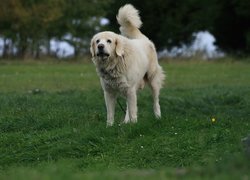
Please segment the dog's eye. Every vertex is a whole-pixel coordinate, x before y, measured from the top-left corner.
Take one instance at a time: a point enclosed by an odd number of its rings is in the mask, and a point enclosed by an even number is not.
[[[111,44],[113,42],[109,39],[108,38],[107,43]]]
[[[96,39],[96,43],[99,43],[100,42],[99,38],[97,41]]]

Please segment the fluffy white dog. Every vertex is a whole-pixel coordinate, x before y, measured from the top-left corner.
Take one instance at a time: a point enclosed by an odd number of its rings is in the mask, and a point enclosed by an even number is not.
[[[152,91],[154,103],[153,107],[155,116],[160,119],[161,113],[159,102],[159,95],[164,79],[164,74],[162,69],[158,63],[157,55],[154,44],[144,35],[139,30],[142,24],[138,11],[132,5],[128,4],[119,9],[117,20],[120,25],[120,30],[122,35],[107,31],[98,33],[92,38],[90,50],[92,55],[92,60],[95,64],[98,75],[99,75],[102,88],[103,88],[107,111],[107,126],[112,126],[114,122],[114,118],[116,99],[119,94],[123,95],[127,101],[127,108],[124,123],[132,122],[137,123],[137,90],[143,88],[146,82],[148,83]]]

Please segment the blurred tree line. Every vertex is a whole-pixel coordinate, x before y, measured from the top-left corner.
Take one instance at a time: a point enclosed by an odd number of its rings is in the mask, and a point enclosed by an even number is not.
[[[66,41],[74,47],[75,51],[75,56],[77,56],[89,46],[89,40],[94,33],[99,24],[99,17],[104,16],[104,11],[105,5],[110,1],[95,0],[91,1],[85,0],[1,0],[0,7],[0,37],[2,37],[4,41],[3,50],[3,57],[5,58],[11,56],[23,57],[30,56],[37,58],[39,58],[42,50],[41,47],[44,47],[47,54],[53,56],[50,51],[50,40],[53,38]],[[68,34],[71,38],[64,38]]]
[[[60,40],[65,40],[75,48],[75,56],[78,56],[88,51],[89,41],[93,34],[101,30],[110,30],[118,32],[118,25],[115,18],[119,7],[127,3],[130,3],[140,10],[143,23],[142,31],[151,39],[155,42],[158,50],[190,42],[192,39],[192,33],[203,30],[207,30],[213,34],[216,38],[218,47],[227,52],[239,54],[250,54],[250,0],[156,0],[152,1],[148,0],[143,1],[139,0],[95,0],[91,1],[83,0],[1,0],[0,11],[0,37],[4,39],[3,52],[3,57],[15,56],[20,57],[30,56],[38,58],[41,52],[41,47],[44,47],[47,54],[52,56],[50,49],[50,40],[53,38]],[[100,26],[100,17],[107,17],[110,21],[109,25],[104,27]],[[72,38],[64,38],[68,34]]]

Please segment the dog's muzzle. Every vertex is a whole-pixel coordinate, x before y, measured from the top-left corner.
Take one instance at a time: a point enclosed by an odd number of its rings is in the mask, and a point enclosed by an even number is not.
[[[104,46],[105,47],[103,44],[100,44],[97,46],[98,50],[97,55],[98,57],[102,57],[103,59],[109,57],[110,56],[109,53],[105,52]]]

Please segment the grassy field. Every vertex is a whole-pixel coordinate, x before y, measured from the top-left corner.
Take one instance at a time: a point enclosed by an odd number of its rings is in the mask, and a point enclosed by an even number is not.
[[[162,120],[156,120],[153,115],[151,94],[148,88],[140,92],[138,100],[139,113],[138,123],[126,125],[120,123],[125,115],[118,105],[116,109],[116,121],[114,127],[106,128],[106,113],[102,91],[94,67],[91,63],[75,63],[27,62],[23,63],[15,62],[0,62],[0,179],[157,179],[250,179],[250,163],[241,140],[250,134],[250,63],[244,62],[191,62],[181,62],[161,63],[167,75],[166,82],[161,94]],[[125,100],[120,98],[121,105],[125,106]]]

